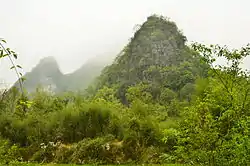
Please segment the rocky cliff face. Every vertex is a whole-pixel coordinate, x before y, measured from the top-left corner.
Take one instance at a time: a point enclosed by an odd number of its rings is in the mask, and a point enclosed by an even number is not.
[[[193,51],[189,47],[185,45],[186,38],[180,31],[174,22],[171,21],[166,18],[160,16],[152,15],[145,21],[135,33],[128,44],[124,48],[121,54],[117,56],[113,64],[106,67],[98,78],[94,93],[105,87],[113,88],[116,90],[117,98],[121,99],[122,103],[127,103],[126,94],[129,87],[139,84],[147,84],[153,90],[152,95],[156,98],[161,94],[157,93],[167,88],[176,91],[180,90],[187,84],[192,84],[197,76],[202,76],[203,73],[206,73],[206,66],[201,66],[199,59]]]
[[[152,66],[161,67],[177,65],[184,61],[188,57],[184,53],[186,46],[185,47],[186,38],[178,29],[175,23],[163,17],[159,17],[155,15],[151,15],[153,16],[148,17],[146,22],[143,23],[131,39],[131,40],[120,55],[116,59],[114,63],[105,69],[102,73],[101,77],[99,78],[101,86],[107,84],[114,84],[120,82],[133,82],[140,81],[144,80],[147,76],[145,72]]]

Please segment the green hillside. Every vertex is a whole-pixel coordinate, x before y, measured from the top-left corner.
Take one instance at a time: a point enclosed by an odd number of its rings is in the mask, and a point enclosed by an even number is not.
[[[166,165],[170,164],[179,165],[204,165],[221,166],[250,165],[250,72],[244,70],[240,67],[243,60],[250,55],[250,45],[237,49],[229,50],[226,46],[212,45],[206,45],[195,43],[189,46],[186,43],[187,39],[178,29],[175,23],[161,16],[152,15],[144,22],[121,52],[110,65],[104,67],[94,60],[87,63],[80,69],[71,74],[63,75],[58,68],[56,61],[52,58],[47,58],[41,61],[39,65],[26,75],[28,79],[25,84],[26,90],[34,89],[37,83],[41,82],[45,85],[54,84],[58,92],[88,87],[84,93],[69,92],[61,93],[50,93],[40,90],[30,94],[22,93],[14,88],[3,94],[0,99],[0,164],[7,165],[11,163],[18,165],[22,163],[27,165],[46,164],[110,165]],[[214,65],[217,58],[223,58],[226,65]],[[48,76],[51,80],[45,80]]]
[[[140,29],[135,33],[131,40],[120,55],[116,58],[114,63],[103,70],[101,76],[97,79],[95,88],[99,89],[105,86],[117,88],[117,96],[124,104],[128,102],[125,96],[128,87],[140,83],[148,84],[149,87],[153,89],[152,94],[154,99],[159,99],[161,90],[168,88],[168,89],[178,94],[187,86],[191,86],[198,77],[206,77],[208,66],[200,63],[200,59],[199,55],[195,54],[190,48],[185,45],[186,38],[178,29],[175,23],[164,18],[165,17],[152,16],[148,17],[147,21],[141,25]]]

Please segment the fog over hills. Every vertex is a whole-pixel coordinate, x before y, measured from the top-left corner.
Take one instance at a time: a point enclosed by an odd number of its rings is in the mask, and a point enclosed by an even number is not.
[[[190,41],[204,42],[208,44],[225,44],[235,48],[243,46],[249,42],[250,36],[248,32],[250,28],[250,12],[248,9],[249,1],[243,0],[239,2],[222,0],[218,1],[213,0],[209,1],[203,1],[195,0],[191,1],[157,0],[118,1],[110,0],[102,1],[96,0],[88,1],[76,0],[72,1],[66,0],[21,0],[10,0],[8,1],[0,0],[1,6],[1,17],[0,36],[6,39],[8,43],[7,46],[19,53],[19,57],[17,61],[23,68],[23,72],[28,72],[37,65],[42,58],[49,56],[54,56],[57,61],[62,73],[71,73],[81,67],[87,60],[100,55],[106,52],[111,52],[111,56],[115,55],[122,49],[134,32],[134,28],[136,24],[142,24],[148,16],[154,13],[166,16],[177,23],[178,26],[184,33]],[[8,60],[0,60],[0,78],[9,84],[13,84],[17,79],[14,72],[8,70],[11,66]]]
[[[62,73],[60,68],[56,60],[53,56],[46,57],[40,60],[37,66],[36,66],[29,72],[24,75],[25,79],[26,79],[23,84],[24,88],[29,92],[34,92],[38,88],[44,88],[48,90],[56,92],[71,91],[76,91],[85,89],[101,72],[101,71],[105,66],[110,64],[113,60],[112,56],[108,55],[103,55],[96,57],[90,59],[86,62],[78,69],[70,73],[66,74]],[[15,87],[19,87],[18,81],[14,85]]]

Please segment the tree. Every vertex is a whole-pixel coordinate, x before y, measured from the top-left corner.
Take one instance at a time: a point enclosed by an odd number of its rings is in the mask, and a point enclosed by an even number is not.
[[[166,105],[170,104],[172,100],[176,99],[177,95],[175,92],[170,89],[166,88],[161,91],[160,99],[160,103],[164,105]]]
[[[249,108],[250,104],[250,96],[249,91],[250,87],[249,80],[249,73],[240,68],[240,64],[245,57],[250,54],[250,49],[249,45],[238,50],[230,50],[226,47],[222,47],[215,45],[207,46],[195,43],[193,47],[199,54],[203,56],[203,61],[211,66],[209,74],[207,85],[203,87],[202,91],[203,95],[199,95],[193,105],[187,108],[183,115],[184,119],[180,124],[179,129],[178,142],[176,147],[175,154],[178,158],[179,161],[184,161],[188,163],[196,163],[210,165],[248,165],[250,161],[249,151],[250,149],[250,134],[248,128],[250,127],[249,118],[250,112]],[[214,66],[215,57],[224,57],[227,62],[227,66]]]

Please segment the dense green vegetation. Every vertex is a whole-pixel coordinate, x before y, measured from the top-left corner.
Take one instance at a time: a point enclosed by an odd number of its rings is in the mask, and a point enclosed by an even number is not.
[[[100,76],[86,89],[85,93],[75,93],[69,92],[54,94],[39,89],[35,92],[24,95],[14,88],[2,95],[0,103],[0,162],[15,162],[27,161],[38,163],[109,164],[166,164],[170,163],[183,164],[218,165],[250,165],[250,135],[249,131],[250,123],[250,94],[249,73],[239,67],[241,62],[250,52],[249,45],[236,51],[216,45],[207,46],[199,44],[185,45],[186,39],[174,23],[165,18],[153,15],[142,25],[122,52],[115,60],[113,64],[104,68]],[[224,66],[214,65],[217,57],[223,57],[228,64]]]
[[[42,166],[40,165],[47,166],[93,166],[93,164],[89,165],[85,165],[73,164],[42,164],[28,163],[30,164],[26,163],[22,163],[18,162],[20,163],[11,163],[10,166]],[[162,165],[156,164],[150,164],[150,166],[181,166],[178,164],[179,165],[173,164],[160,164]],[[118,164],[121,166],[137,166],[137,164],[132,164],[124,165]],[[105,166],[118,166],[116,165],[102,165]],[[143,166],[147,166],[147,164],[143,164]]]

